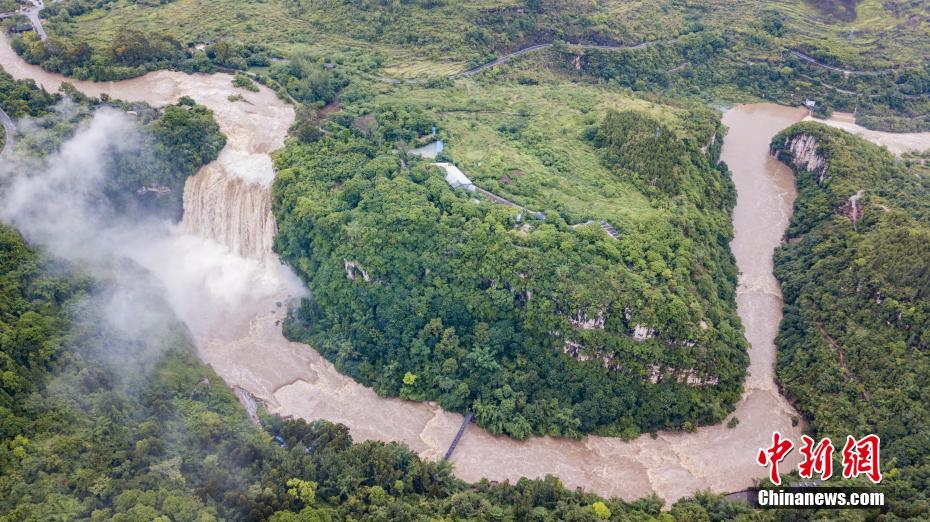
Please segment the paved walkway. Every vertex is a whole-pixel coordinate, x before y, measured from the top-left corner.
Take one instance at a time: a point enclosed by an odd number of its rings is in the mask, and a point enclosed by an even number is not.
[[[28,18],[35,31],[41,40],[47,40],[47,34],[41,22],[40,13],[45,7],[44,0],[29,0],[32,2],[33,6],[27,9],[10,12],[0,13],[0,20],[20,15]],[[51,0],[54,1],[61,1],[59,0]]]
[[[21,13],[28,17],[40,39],[41,40],[47,40],[47,35],[41,22],[39,14],[45,7],[43,0],[32,0],[34,6]]]
[[[540,50],[552,47],[556,44],[550,42],[531,45],[509,53],[489,62],[465,71],[446,76],[451,79],[473,76],[494,67],[508,62],[514,58]],[[645,42],[633,45],[608,45],[582,44],[566,42],[565,45],[581,49],[593,49],[610,51],[643,49],[651,46],[670,42],[675,40],[663,40],[659,41]],[[409,79],[405,80],[373,75],[359,71],[358,74],[369,79],[392,84],[418,84],[425,83],[428,79]]]
[[[492,202],[509,206],[519,209],[526,213],[528,217],[533,217],[540,220],[545,220],[545,214],[539,211],[534,211],[475,185],[466,174],[453,164],[440,162],[432,164],[443,169],[446,173],[445,179],[453,189],[463,188],[467,190],[481,194]],[[611,238],[617,240],[620,235],[607,220],[598,220],[598,226]],[[435,143],[409,151],[415,155],[428,159],[434,159],[429,154],[430,148]],[[595,223],[591,220],[569,226],[574,229],[578,227]]]

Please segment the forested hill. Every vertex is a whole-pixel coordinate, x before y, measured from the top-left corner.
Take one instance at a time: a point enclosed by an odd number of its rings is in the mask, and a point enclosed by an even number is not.
[[[842,442],[848,433],[858,437],[876,432],[882,439],[882,466],[893,509],[900,516],[927,516],[930,468],[930,318],[930,179],[921,159],[897,161],[887,151],[850,134],[815,123],[801,123],[774,137],[772,148],[779,158],[795,168],[800,193],[785,244],[776,253],[776,272],[785,297],[785,313],[778,341],[777,373],[786,393],[810,420],[813,432]]]
[[[155,358],[138,341],[109,335],[81,321],[79,312],[100,313],[86,306],[89,297],[103,289],[99,284],[61,267],[31,250],[17,233],[0,224],[0,518],[1,522],[44,522],[50,520],[130,521],[161,520],[184,522],[267,520],[278,522],[358,520],[523,520],[554,521],[731,519],[737,515],[748,516],[749,509],[708,493],[681,500],[663,514],[661,500],[652,497],[629,503],[566,490],[557,479],[523,480],[516,484],[466,484],[452,477],[449,464],[423,461],[402,445],[373,442],[353,444],[346,426],[267,418],[268,432],[253,426],[227,385],[197,359],[184,336],[169,336]],[[124,361],[115,367],[102,346],[152,362],[151,366]]]
[[[595,431],[630,436],[663,428],[684,429],[721,420],[740,396],[747,358],[734,303],[735,265],[727,247],[731,234],[730,211],[735,197],[728,171],[715,165],[720,143],[703,153],[701,146],[713,141],[720,122],[709,112],[682,112],[682,119],[701,132],[680,132],[639,111],[605,112],[568,145],[592,152],[589,160],[606,166],[594,181],[578,179],[566,165],[549,163],[550,180],[512,182],[520,196],[544,216],[450,188],[438,170],[412,158],[406,167],[385,138],[428,132],[430,115],[396,104],[378,107],[369,117],[381,124],[376,133],[363,131],[361,121],[346,114],[328,124],[330,134],[312,144],[293,140],[276,156],[275,211],[279,225],[278,250],[307,283],[314,297],[301,308],[302,323],[291,325],[290,333],[311,344],[344,371],[382,393],[417,400],[436,400],[445,408],[459,412],[474,406],[478,424],[521,439],[533,434],[574,436]],[[646,208],[614,222],[617,234],[611,238],[598,224],[570,221],[586,215],[590,221],[623,214],[598,217],[549,186],[564,175],[566,192],[576,193],[591,183],[614,195],[614,207],[628,200]],[[522,123],[519,130],[503,130],[527,137],[523,150],[553,158],[542,138],[528,141],[534,131]],[[553,113],[536,116],[551,129]],[[502,151],[516,145],[502,139]]]
[[[372,442],[353,444],[347,427],[263,417],[268,431],[255,428],[227,385],[196,358],[186,332],[154,290],[132,295],[145,313],[130,319],[144,323],[158,317],[158,328],[139,336],[111,326],[106,317],[113,309],[102,306],[115,278],[92,279],[72,266],[37,253],[16,231],[0,224],[0,522],[64,520],[121,521],[153,520],[192,521],[235,520],[314,521],[343,520],[554,520],[656,519],[663,502],[653,497],[630,503],[564,489],[556,478],[499,485],[467,484],[454,478],[447,463],[423,461],[403,445]],[[37,116],[48,133],[22,142],[20,152],[41,156],[54,151],[70,138],[98,100],[72,99],[81,109],[74,112],[47,114],[63,97],[47,95],[30,82],[16,82],[0,74],[0,104],[14,116]],[[217,143],[207,124],[201,137],[190,138],[190,125],[213,117],[187,105],[168,109],[161,118],[141,105],[132,107],[149,128],[163,121],[157,138],[194,169],[205,159],[170,144]],[[693,515],[725,517],[748,512],[748,508],[730,505],[714,494],[678,501],[672,512],[687,520]],[[117,199],[138,190],[130,180],[105,185]],[[148,276],[140,269],[121,265],[135,285],[145,286]],[[114,171],[134,173],[129,164],[115,164]],[[39,175],[23,168],[12,175]]]

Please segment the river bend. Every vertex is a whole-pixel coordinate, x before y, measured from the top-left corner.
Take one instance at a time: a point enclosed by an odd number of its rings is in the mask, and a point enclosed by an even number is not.
[[[4,36],[0,36],[0,64],[16,78],[30,78],[53,92],[66,80],[88,95],[107,93],[117,98],[163,106],[186,94],[212,110],[228,141],[219,158],[188,180],[184,194],[184,218],[159,253],[144,263],[164,284],[177,313],[192,330],[200,355],[229,385],[241,387],[266,403],[269,412],[311,420],[321,418],[348,425],[355,440],[401,441],[425,458],[441,458],[463,418],[431,404],[382,397],[340,373],[309,346],[285,340],[281,332],[286,300],[302,292],[300,283],[271,250],[276,225],[270,208],[270,186],[274,173],[269,152],[282,146],[295,112],[264,87],[255,93],[233,87],[230,74],[207,75],[160,71],[127,81],[98,83],[70,80],[25,63],[11,50]],[[523,441],[493,436],[477,426],[470,427],[452,458],[456,475],[471,482],[484,478],[500,481],[555,474],[570,488],[579,487],[604,495],[633,499],[655,493],[671,502],[705,488],[724,493],[745,488],[766,472],[754,462],[757,450],[768,443],[774,430],[796,440],[801,433],[793,421],[796,413],[778,392],[773,379],[775,355],[774,340],[781,315],[782,299],[772,271],[772,254],[782,237],[796,195],[791,170],[768,156],[768,143],[774,134],[805,116],[806,111],[771,105],[738,106],[723,116],[730,129],[722,153],[732,171],[738,192],[732,248],[741,274],[737,296],[738,312],[746,328],[751,364],[744,395],[733,414],[740,422],[734,429],[723,423],[689,433],[663,432],[627,443],[617,438],[591,436],[581,441],[538,437]],[[229,101],[232,94],[241,95],[246,101]],[[191,287],[196,289],[197,299],[189,299]]]

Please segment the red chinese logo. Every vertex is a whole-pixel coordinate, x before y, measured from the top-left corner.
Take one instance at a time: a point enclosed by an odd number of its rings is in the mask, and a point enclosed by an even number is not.
[[[880,457],[879,452],[880,438],[876,435],[872,434],[857,440],[851,436],[847,436],[847,441],[842,451],[843,465],[843,477],[849,479],[865,474],[873,483],[879,483],[882,478],[880,471]]]
[[[833,466],[832,457],[834,450],[833,445],[829,438],[822,439],[815,447],[813,439],[803,434],[802,439],[803,444],[799,451],[804,456],[804,460],[798,465],[800,478],[812,479],[814,471],[819,474],[822,480],[827,480],[833,475]]]
[[[848,436],[841,453],[842,461],[842,474],[844,478],[851,479],[864,475],[877,485],[882,479],[879,453],[880,439],[877,435],[871,434],[857,440],[852,436]],[[811,479],[816,472],[822,480],[826,480],[833,476],[833,456],[835,448],[829,438],[825,438],[816,443],[810,436],[801,435],[802,446],[798,449],[805,459],[798,465],[800,478]],[[758,464],[770,467],[770,481],[776,485],[781,485],[779,465],[793,449],[794,445],[792,441],[783,438],[779,432],[774,432],[771,446],[759,450],[757,457]]]
[[[779,432],[773,432],[772,446],[768,448],[760,448],[757,458],[757,462],[763,466],[770,466],[770,479],[773,484],[780,485],[781,481],[778,469],[778,464],[789,454],[793,447],[793,443],[789,440],[782,438]]]

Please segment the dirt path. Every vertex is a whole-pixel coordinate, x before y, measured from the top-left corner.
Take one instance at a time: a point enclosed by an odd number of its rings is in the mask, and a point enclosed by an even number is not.
[[[474,76],[494,67],[504,64],[515,58],[541,50],[553,47],[554,43],[541,43],[525,47],[502,56],[492,61],[468,70],[446,76],[446,78],[453,79]],[[567,46],[580,49],[593,49],[611,51],[643,49],[652,46],[670,42],[675,40],[660,40],[662,41],[645,42],[633,45],[603,45],[566,43]],[[373,75],[365,73],[358,73],[364,77],[381,82],[395,84],[419,84],[427,82],[427,79],[399,79]]]
[[[507,54],[497,59],[490,62],[466,71],[454,75],[451,77],[467,77],[475,75],[488,69],[506,63],[512,59],[535,51],[553,47],[554,43],[543,43],[529,46]],[[648,47],[665,43],[668,43],[674,40],[663,40],[661,41],[645,42],[633,45],[608,45],[580,44],[566,43],[567,46],[580,49],[590,49],[611,51],[644,49]]]
[[[45,7],[43,0],[31,0],[33,6],[18,13],[28,17],[35,31],[41,40],[47,40],[47,34],[42,24],[40,17],[40,13]]]
[[[888,69],[872,71],[848,69],[844,69],[821,62],[814,58],[808,55],[798,51],[789,49],[789,53],[800,59],[821,68],[841,73],[845,76],[850,76],[854,75],[863,76],[877,76],[894,72],[894,69]]]

